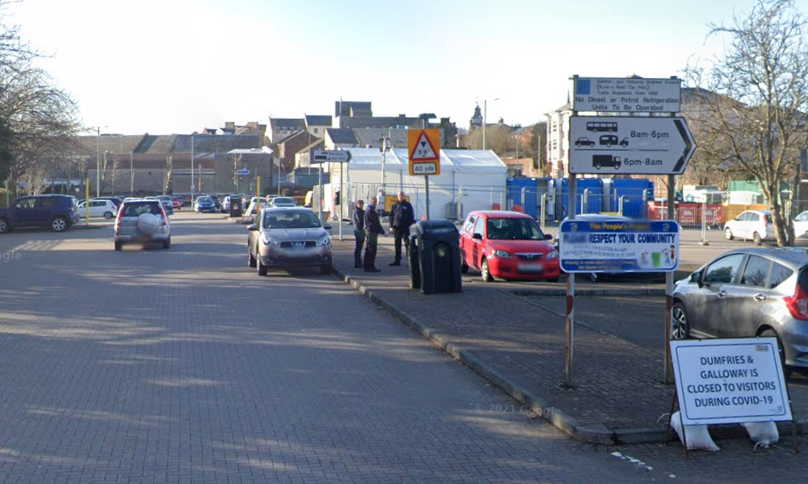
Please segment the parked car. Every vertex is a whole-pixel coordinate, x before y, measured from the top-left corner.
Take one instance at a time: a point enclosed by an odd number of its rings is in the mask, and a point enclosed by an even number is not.
[[[522,213],[503,211],[474,211],[468,215],[462,227],[460,241],[461,263],[461,272],[466,273],[470,267],[480,271],[483,281],[489,282],[497,278],[519,280],[546,279],[553,282],[557,282],[561,274],[557,250],[548,242],[553,237],[549,235],[545,235],[531,217]]]
[[[136,243],[145,245],[152,243],[162,244],[164,249],[170,249],[171,243],[170,222],[161,202],[157,200],[148,200],[144,200],[125,202],[118,214],[115,225],[114,245],[115,251],[120,251],[123,244]]]
[[[775,236],[772,221],[771,211],[748,210],[743,212],[734,219],[727,222],[724,227],[724,232],[726,240],[732,240],[736,238],[741,238],[745,240],[751,240],[757,245],[761,245],[763,240],[774,240]]]
[[[94,199],[89,202],[90,203],[89,207],[90,217],[103,217],[109,220],[115,217],[118,212],[118,208],[110,199]],[[83,201],[78,204],[78,213],[80,218],[84,218],[86,215],[86,202]]]
[[[675,339],[696,338],[731,338],[764,336],[777,338],[782,352],[781,357],[787,372],[792,368],[808,369],[808,252],[791,248],[747,248],[728,252],[705,264],[687,278],[676,283],[673,299],[671,338]]]
[[[808,211],[805,211],[796,216],[793,221],[795,237],[798,238],[808,238]]]
[[[265,208],[255,223],[249,226],[248,249],[248,265],[257,269],[258,276],[265,276],[269,268],[312,267],[319,267],[322,274],[329,274],[332,269],[332,246],[329,232],[331,225],[321,225],[317,215],[309,208]]]
[[[205,212],[214,213],[216,210],[215,204],[211,198],[207,196],[199,196],[196,200],[194,207],[194,211],[198,213]]]
[[[164,209],[169,216],[174,214],[174,203],[171,197],[167,195],[163,195],[155,197],[162,203]]]
[[[277,196],[279,197],[273,197],[270,202],[270,207],[296,207],[297,205],[292,197],[283,197]]]
[[[123,199],[119,197],[98,197],[93,200],[108,200],[112,202],[116,207],[117,209],[121,209],[120,208],[123,203]]]
[[[208,195],[209,198],[214,202],[215,206],[215,207],[218,211],[221,207],[221,203],[218,195]]]
[[[22,197],[8,208],[0,209],[0,233],[4,233],[13,229],[24,228],[48,228],[56,232],[63,232],[80,221],[75,198],[67,195],[37,195]]]
[[[174,210],[180,210],[183,205],[183,200],[179,197],[171,197],[173,205]]]

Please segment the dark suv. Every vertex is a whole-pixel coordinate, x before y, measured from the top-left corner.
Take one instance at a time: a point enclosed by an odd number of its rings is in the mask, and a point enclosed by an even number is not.
[[[0,233],[19,228],[48,228],[56,232],[63,232],[79,221],[79,215],[74,197],[66,195],[37,195],[19,198],[15,204],[5,209],[0,209]]]

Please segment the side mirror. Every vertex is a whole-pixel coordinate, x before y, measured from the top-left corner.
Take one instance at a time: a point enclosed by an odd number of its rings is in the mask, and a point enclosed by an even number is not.
[[[475,232],[472,236],[473,239],[482,240],[483,240],[483,238],[482,234],[476,233]]]
[[[332,225],[327,223],[328,224],[324,224],[323,228],[326,230],[330,230],[332,229]]]
[[[698,284],[699,288],[703,286],[702,277],[702,273],[699,271],[692,273],[690,277],[690,282],[694,282],[694,283]]]
[[[553,240],[553,236],[550,234],[544,234],[544,239],[547,240]]]
[[[253,223],[246,228],[250,231],[256,231],[259,229],[258,224]]]

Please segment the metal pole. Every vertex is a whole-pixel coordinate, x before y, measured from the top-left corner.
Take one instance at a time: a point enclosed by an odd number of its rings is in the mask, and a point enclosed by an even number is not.
[[[96,197],[100,197],[100,126],[97,129],[97,168],[96,172],[97,178],[96,193]],[[86,200],[89,207],[89,194]]]
[[[385,182],[386,155],[388,144],[388,139],[383,137],[382,140],[382,151],[381,176],[379,193],[378,198],[378,205],[381,207],[379,211],[380,213],[380,217],[383,216],[384,210],[386,203],[385,195],[386,191]]]
[[[621,195],[619,198],[618,211],[621,216],[625,215],[624,214],[624,203],[625,195]]]
[[[527,213],[526,208],[526,187],[522,187],[521,190],[521,201],[522,213]]]
[[[425,210],[426,220],[428,221],[430,218],[430,213],[429,207],[430,209],[429,196],[429,177],[428,175],[424,177],[425,181],[425,202],[426,206]]]
[[[323,190],[322,181],[322,162],[317,166],[319,167],[318,178],[318,188],[317,197],[318,213],[318,217],[322,224],[322,188]],[[314,203],[314,200],[311,202]]]
[[[664,371],[663,375],[665,383],[672,383],[672,360],[671,356],[670,343],[672,323],[672,312],[674,281],[674,272],[669,270],[666,274],[666,304],[665,327],[664,343],[665,347],[665,352]],[[668,210],[669,220],[675,220],[675,176],[671,174],[668,177]]]
[[[543,232],[545,229],[546,218],[547,198],[547,194],[543,193],[541,197],[540,208],[541,219],[540,220],[540,227]]]
[[[191,157],[190,161],[191,175],[191,184],[190,188],[191,200],[191,205],[193,208],[195,191],[194,178],[194,138],[192,134],[191,139]]]
[[[260,176],[257,175],[256,178],[256,195],[260,200]]]
[[[85,225],[89,225],[90,213],[90,179],[91,178],[87,177],[85,185],[86,185],[85,192],[85,211],[86,209],[85,218]]]
[[[581,205],[582,205],[582,213],[589,213],[588,208],[589,190],[588,188],[584,190],[584,192]]]
[[[281,181],[280,177],[281,169],[281,161],[279,157],[278,160],[278,180],[277,187],[278,185],[277,195],[281,197]],[[257,194],[258,197],[261,194]]]
[[[567,280],[566,313],[566,340],[565,363],[565,387],[572,387],[572,380],[574,356],[574,309],[575,287],[575,273],[569,273]],[[574,219],[577,211],[577,185],[576,174],[569,173],[569,182],[568,205],[570,208],[568,217],[570,220]]]
[[[703,246],[708,246],[710,245],[707,239],[707,218],[708,214],[707,197],[705,196],[702,209],[702,217],[701,241],[698,243]]]
[[[484,100],[484,112],[483,133],[483,140],[482,149],[485,150],[486,148],[486,135],[487,113],[487,100]]]
[[[337,213],[337,217],[339,226],[339,240],[343,242],[343,233],[342,212],[344,204],[345,199],[343,191],[344,187],[343,179],[344,173],[344,163],[340,163],[340,176],[339,195],[338,200],[340,203],[338,207]]]

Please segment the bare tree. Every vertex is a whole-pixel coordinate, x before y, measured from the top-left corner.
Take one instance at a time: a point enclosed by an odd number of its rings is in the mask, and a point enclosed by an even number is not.
[[[239,191],[239,176],[238,171],[241,164],[242,159],[242,155],[240,154],[238,155],[231,155],[232,170],[232,174],[234,183],[234,191],[237,192]]]
[[[808,102],[808,50],[805,37],[806,19],[795,7],[793,0],[758,0],[745,18],[734,18],[732,25],[711,25],[711,35],[726,34],[732,39],[723,59],[713,61],[709,69],[690,68],[688,74],[699,86],[716,95],[703,95],[709,114],[717,121],[712,133],[720,145],[728,150],[727,160],[749,173],[759,182],[771,210],[777,243],[781,246],[793,244],[793,227],[781,189],[798,168],[799,150],[806,147],[805,113]]]
[[[112,186],[111,191],[111,195],[116,195],[116,175],[118,171],[120,160],[118,155],[114,155],[113,158],[112,165],[111,182]]]
[[[166,156],[166,169],[164,178],[163,191],[163,195],[166,195],[169,191],[171,187],[172,178],[173,172],[173,160],[172,156]],[[201,185],[201,178],[200,180],[200,187]]]

